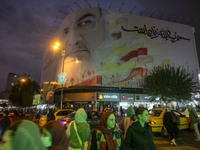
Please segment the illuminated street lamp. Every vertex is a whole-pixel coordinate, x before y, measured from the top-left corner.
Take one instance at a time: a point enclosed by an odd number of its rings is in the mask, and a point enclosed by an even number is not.
[[[61,98],[60,109],[62,110],[63,96],[63,85],[65,81],[66,83],[66,78],[65,80],[63,79],[64,77],[62,76],[66,76],[64,74],[64,64],[65,50],[63,50],[61,51],[62,61],[62,70],[60,83],[62,84],[61,93]],[[54,47],[54,50],[58,50],[60,47],[60,43],[58,42],[54,45],[53,49]]]
[[[78,63],[79,63],[79,60],[77,58],[75,62]]]
[[[27,81],[23,78],[22,77],[21,82],[25,82]]]

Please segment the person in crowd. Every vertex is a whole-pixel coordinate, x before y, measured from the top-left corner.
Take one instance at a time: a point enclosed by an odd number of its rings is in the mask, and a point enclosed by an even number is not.
[[[120,116],[122,116],[123,112],[122,106],[120,106]]]
[[[12,119],[9,117],[8,116],[9,112],[8,111],[4,111],[3,114],[3,116],[0,120],[0,127],[2,131],[0,136],[0,138],[2,134],[3,136],[3,134],[6,129],[7,128],[11,126],[12,124]]]
[[[19,114],[17,110],[15,109],[14,111],[14,115],[17,119],[19,116]]]
[[[176,121],[173,120],[176,119],[175,115],[171,110],[169,106],[168,108],[167,106],[166,111],[163,118],[163,124],[166,128],[169,135],[170,143],[175,146],[177,146],[176,142],[175,141],[175,134],[177,133],[178,129],[177,125],[178,125]]]
[[[53,120],[51,121],[49,121],[45,126],[43,134],[41,138],[45,147],[48,147],[48,150],[68,150],[68,142],[64,127],[62,126],[60,122]]]
[[[156,148],[156,147],[153,141],[153,134],[151,126],[148,124],[149,120],[149,116],[148,111],[143,107],[141,107],[137,109],[136,114],[138,117],[138,121],[135,122],[129,127],[127,132],[126,135],[122,149],[123,150],[155,150]]]
[[[36,122],[39,122],[41,116],[39,111],[38,113],[37,111],[36,115],[35,119],[36,117]]]
[[[126,134],[127,131],[130,125],[133,125],[131,124],[137,120],[135,116],[135,111],[132,106],[129,106],[127,109],[127,117],[124,117],[120,120],[119,125],[120,130],[122,134],[123,138],[125,138]]]
[[[107,105],[104,110],[104,112],[107,112],[112,110],[110,109],[112,108],[108,107],[108,105]]]
[[[25,120],[21,120],[16,122],[7,130],[5,132],[2,139],[3,139],[3,150],[46,150],[46,148],[44,147],[42,142],[40,138],[40,133],[39,129],[36,124],[31,121]]]
[[[122,141],[122,137],[120,132],[116,127],[115,117],[113,113],[111,112],[106,112],[101,116],[100,123],[97,129],[93,132],[92,137],[91,145],[90,150],[119,150],[121,149]]]
[[[190,125],[192,125],[194,129],[196,138],[195,141],[200,141],[200,135],[198,127],[199,121],[199,120],[196,110],[190,105],[187,106],[187,107],[189,111]]]
[[[47,113],[47,122],[53,120],[55,120],[55,116],[53,110],[51,109],[49,109]]]
[[[87,120],[87,114],[83,108],[79,108],[81,109],[78,109],[75,115],[75,120],[71,122],[70,123],[68,127],[66,132],[68,140],[69,140],[69,150],[86,150],[88,146],[88,140],[91,133],[90,129],[90,125],[88,124],[86,120]]]

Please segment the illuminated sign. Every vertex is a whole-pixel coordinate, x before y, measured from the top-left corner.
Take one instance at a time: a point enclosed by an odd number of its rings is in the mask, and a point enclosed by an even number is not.
[[[118,95],[104,95],[103,98],[107,98],[118,99]]]
[[[62,71],[62,73],[58,75],[58,83],[60,84],[64,84],[66,81],[66,73],[63,73]]]
[[[134,98],[132,97],[127,97],[127,100],[134,100]]]
[[[133,94],[127,94],[123,93],[125,94],[121,94],[121,101],[134,102],[134,99],[135,95]]]
[[[117,93],[99,93],[99,100],[97,101],[119,101],[119,94]]]
[[[151,97],[145,94],[136,94],[135,97],[135,102],[145,102],[149,101]]]
[[[32,102],[33,105],[37,105],[41,103],[41,94],[35,94],[33,97],[33,104]]]
[[[101,95],[99,95],[99,99],[103,99],[103,96]]]

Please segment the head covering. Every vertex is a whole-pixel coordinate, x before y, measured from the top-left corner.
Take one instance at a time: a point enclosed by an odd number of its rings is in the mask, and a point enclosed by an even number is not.
[[[67,150],[68,148],[68,142],[64,127],[62,126],[60,122],[54,120],[49,122],[48,122],[45,127],[46,129],[46,130],[50,131],[50,132],[52,136],[52,144],[51,149],[53,149],[53,147],[56,149]]]
[[[78,124],[85,122],[86,122],[87,118],[87,114],[83,108],[79,108],[81,109],[78,109],[75,115],[75,122]]]
[[[104,135],[106,140],[107,146],[108,144],[108,149],[111,150],[116,150],[117,148],[117,146],[113,140],[113,137],[111,133],[114,131],[115,127],[109,130],[107,127],[107,120],[110,115],[113,114],[113,113],[109,111],[110,112],[107,112],[103,113],[103,114],[100,119],[100,123],[97,129],[101,131]]]
[[[46,148],[44,147],[42,142],[40,138],[40,133],[39,129],[36,124],[31,121],[26,120],[22,120],[18,125],[15,130],[12,130],[12,128],[9,130],[7,130],[3,137],[3,139],[5,142],[4,146],[3,144],[3,149],[6,150],[46,150]],[[13,126],[15,126],[14,124]]]
[[[132,106],[129,106],[127,109],[127,117],[133,117],[131,116],[135,115],[135,111]]]
[[[171,111],[171,109],[168,105],[166,108],[166,112],[172,112]],[[168,111],[168,110],[169,110],[170,111]]]

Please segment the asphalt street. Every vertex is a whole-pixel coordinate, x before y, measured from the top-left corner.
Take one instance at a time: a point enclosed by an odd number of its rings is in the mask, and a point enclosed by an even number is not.
[[[179,135],[176,139],[177,146],[174,146],[170,145],[170,143],[168,139],[168,137],[156,137],[155,135],[154,140],[155,145],[156,143],[157,150],[170,150],[168,149],[173,150],[200,150],[200,142],[197,142],[193,139],[195,139],[193,135],[193,131],[185,130],[181,130],[183,131],[180,131]]]

